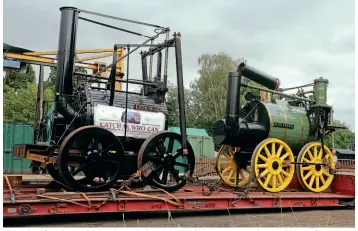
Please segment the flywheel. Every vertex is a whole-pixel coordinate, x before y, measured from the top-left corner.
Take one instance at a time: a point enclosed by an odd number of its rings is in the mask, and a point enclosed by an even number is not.
[[[324,149],[322,151],[322,146],[320,142],[310,142],[301,149],[297,158],[297,162],[302,162],[307,164],[298,164],[296,167],[296,171],[297,177],[301,185],[305,188],[313,192],[322,192],[328,189],[333,180],[334,176],[330,171],[330,169],[335,169],[335,164],[333,155],[328,147],[324,145]],[[315,163],[313,164],[308,164],[309,163]]]
[[[293,162],[294,162],[294,156],[290,148],[284,141],[274,138],[268,138],[259,143],[255,149],[252,156],[251,163],[251,168],[258,183],[260,187],[269,192],[277,193],[283,190],[288,187],[293,177],[295,169]]]
[[[146,163],[150,162],[154,165],[149,175],[142,174],[142,178],[146,180],[152,186],[171,192],[175,191],[186,185],[186,181],[185,177],[191,177],[193,173],[195,165],[195,158],[193,150],[188,141],[187,144],[188,153],[184,154],[182,146],[181,136],[177,133],[165,131],[161,131],[152,135],[144,141],[138,153],[138,160],[137,165],[140,170]]]
[[[240,153],[240,151],[237,147],[233,147],[229,145],[222,145],[218,153],[216,164],[216,168],[219,176],[222,181],[227,185],[233,187],[243,187],[247,185],[250,181],[252,175],[251,168],[247,166],[248,162],[244,155]]]

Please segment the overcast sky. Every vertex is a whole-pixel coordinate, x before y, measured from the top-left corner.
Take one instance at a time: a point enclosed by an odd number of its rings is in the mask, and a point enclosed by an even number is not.
[[[303,0],[298,1],[276,0],[265,1],[259,0],[238,1],[234,0],[183,0],[179,1],[167,0],[100,0],[96,1],[82,0],[30,0],[4,0],[4,42],[36,51],[57,50],[61,6],[73,6],[83,9],[170,27],[172,32],[181,31],[184,74],[184,82],[186,86],[198,76],[197,58],[204,53],[226,52],[235,58],[245,58],[249,64],[265,72],[280,78],[283,88],[312,82],[314,78],[322,76],[329,79],[328,102],[335,108],[335,117],[347,123],[353,131],[355,127],[354,104],[354,0],[317,0],[313,1]],[[79,27],[77,49],[112,48],[114,43],[138,43],[145,39],[81,21]],[[145,27],[83,14],[82,16],[139,32],[148,35],[153,35],[153,28]],[[137,68],[131,67],[130,78],[139,78],[140,71],[139,56],[133,56],[131,64]],[[175,74],[174,62],[170,62],[169,80],[173,81]]]

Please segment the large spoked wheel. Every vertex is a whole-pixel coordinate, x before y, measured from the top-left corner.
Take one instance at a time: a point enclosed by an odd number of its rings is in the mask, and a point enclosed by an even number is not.
[[[120,142],[114,134],[107,130],[96,126],[85,126],[75,130],[68,135],[62,143],[59,150],[58,162],[60,175],[67,186],[79,191],[101,191],[107,189],[117,182],[123,162],[124,154],[123,148]],[[74,170],[70,170],[69,166],[74,167]]]
[[[301,185],[306,189],[313,192],[320,192],[324,191],[328,189],[333,180],[334,175],[330,173],[329,169],[335,169],[334,158],[329,148],[324,145],[324,155],[323,152],[321,143],[317,142],[310,142],[301,149],[299,154],[297,158],[297,162],[310,163],[315,163],[319,165],[297,164],[296,171],[297,177]],[[325,164],[321,166],[320,164]]]
[[[185,156],[183,153],[181,137],[178,133],[163,131],[152,135],[142,144],[138,154],[138,170],[147,163],[150,162],[153,164],[153,171],[147,176],[142,175],[143,178],[148,181],[148,183],[155,187],[171,192],[175,191],[186,185],[186,181],[182,175],[186,175],[186,177],[191,177],[193,173],[195,165],[195,158],[193,150],[189,142],[187,146],[188,152]]]
[[[290,183],[293,177],[294,173],[294,165],[290,163],[294,162],[294,157],[292,152],[290,148],[286,143],[281,140],[274,138],[268,138],[259,143],[255,149],[252,156],[251,163],[251,167],[253,170],[258,183],[260,187],[267,191],[275,193],[284,190]]]
[[[252,174],[251,167],[247,165],[248,161],[246,157],[242,154],[240,152],[238,148],[227,145],[222,145],[218,153],[216,164],[216,166],[220,179],[227,185],[233,187],[243,187],[247,185],[250,181]]]

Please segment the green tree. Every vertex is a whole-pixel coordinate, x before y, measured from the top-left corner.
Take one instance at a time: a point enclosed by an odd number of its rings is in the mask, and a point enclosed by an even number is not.
[[[180,125],[179,114],[179,108],[178,93],[177,86],[172,85],[174,84],[169,83],[168,86],[168,92],[166,97],[166,101],[168,110],[168,121],[169,127],[177,127]],[[185,105],[186,119],[187,127],[196,127],[198,126],[198,122],[200,118],[200,114],[198,112],[193,100],[193,91],[190,89],[185,89],[184,96]]]
[[[355,141],[355,133],[350,130],[348,125],[341,121],[337,120],[336,119],[333,123],[334,126],[343,126],[348,128],[346,129],[337,129],[334,133],[334,148],[337,149],[344,149],[349,148],[350,143]],[[331,148],[332,146],[332,136],[330,133],[329,135],[325,137],[324,142],[327,146]]]
[[[228,72],[236,71],[240,60],[236,60],[224,53],[219,53],[217,54],[205,54],[199,57],[198,61],[199,67],[199,78],[191,83],[191,89],[193,93],[192,98],[192,103],[198,111],[200,115],[200,121],[198,121],[198,125],[205,128],[210,129],[217,120],[224,118],[226,107],[227,96],[228,80],[227,78]],[[241,106],[245,101],[243,97],[248,90],[248,89],[242,87],[240,98]],[[250,81],[243,76],[242,81],[254,85],[258,85]],[[257,94],[257,91],[249,90],[255,94]]]
[[[3,91],[6,92],[11,88],[15,89],[19,89],[26,88],[32,83],[36,82],[35,72],[33,69],[32,65],[28,65],[27,69],[25,73],[14,71],[7,71],[3,82],[4,86]]]
[[[36,83],[30,83],[27,88],[23,88],[17,89],[13,88],[9,88],[3,100],[4,110],[3,109],[4,118],[4,122],[20,122],[31,123],[35,120],[37,99],[37,91],[38,87]],[[44,93],[45,100],[49,100],[49,98],[53,96],[49,90],[46,90]]]

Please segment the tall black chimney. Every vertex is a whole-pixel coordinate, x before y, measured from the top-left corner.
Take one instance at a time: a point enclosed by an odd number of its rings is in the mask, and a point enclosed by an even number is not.
[[[56,90],[55,94],[62,95],[72,95],[72,81],[73,77],[75,60],[76,40],[77,29],[78,17],[78,13],[77,8],[71,7],[60,7],[61,13],[61,18],[58,49],[57,60],[56,85]]]
[[[240,105],[240,95],[241,77],[241,73],[239,72],[229,72],[228,75],[228,86],[227,95],[226,116],[226,124],[230,126],[234,124],[237,124],[239,119]]]

